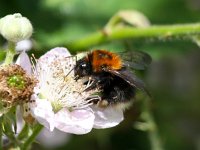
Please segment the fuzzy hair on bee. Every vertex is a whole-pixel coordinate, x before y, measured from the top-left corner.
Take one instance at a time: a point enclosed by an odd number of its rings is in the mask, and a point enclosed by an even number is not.
[[[116,54],[108,51],[102,50],[95,50],[97,51],[93,51],[91,54],[90,53],[88,57],[92,59],[92,67],[94,72],[101,72],[103,68],[107,68],[111,70],[118,70],[122,68],[122,61],[120,57]],[[93,56],[90,56],[91,55]]]
[[[136,76],[130,69],[130,65],[127,65],[125,61],[116,53],[111,52],[106,50],[94,50],[90,52],[85,56],[77,61],[74,69],[75,79],[77,80],[81,78],[85,78],[86,77],[93,82],[91,86],[86,89],[86,90],[90,90],[94,88],[98,88],[100,91],[100,100],[92,102],[100,107],[102,107],[113,106],[122,109],[124,109],[128,107],[132,103],[132,99],[134,99],[136,89],[140,89],[144,91],[147,91],[145,87],[145,84],[138,78]],[[143,62],[140,64],[144,64]]]

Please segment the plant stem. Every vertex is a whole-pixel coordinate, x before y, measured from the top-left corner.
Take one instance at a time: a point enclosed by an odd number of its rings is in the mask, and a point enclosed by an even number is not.
[[[147,125],[148,125],[148,130],[147,130],[149,138],[151,145],[151,149],[154,150],[164,150],[160,137],[158,133],[158,129],[154,119],[152,113],[150,109],[150,100],[148,99],[146,99],[144,103],[144,111],[142,117]]]
[[[2,117],[0,117],[0,150],[3,148],[3,140],[2,142],[3,138],[2,140],[3,133],[2,128]]]
[[[44,127],[40,124],[36,124],[36,125],[33,130],[32,134],[28,137],[22,146],[22,150],[26,150],[29,149],[32,143],[32,141],[33,143],[35,139],[40,132],[43,128]]]
[[[4,65],[7,65],[12,63],[13,61],[13,59],[16,53],[15,50],[15,43],[11,42],[8,42],[8,49],[6,55],[5,62],[4,60]]]
[[[0,50],[0,61],[1,63],[4,59],[6,55],[6,51],[5,51],[1,49]]]
[[[129,39],[134,39],[132,40],[147,38],[154,38],[158,40],[163,40],[180,37],[181,40],[185,38],[181,38],[183,37],[189,37],[189,38],[195,35],[200,35],[200,23],[194,23],[194,24],[174,25],[158,25],[150,26],[145,28],[127,27],[120,27],[122,28],[113,27],[111,30],[107,31],[106,30],[98,31],[89,35],[85,37],[66,44],[65,46],[69,48],[73,51],[82,50],[86,49],[92,46],[101,44],[107,42],[116,40]]]
[[[29,126],[26,122],[23,128],[19,134],[17,138],[19,141],[23,140],[24,139],[28,136],[29,132]]]

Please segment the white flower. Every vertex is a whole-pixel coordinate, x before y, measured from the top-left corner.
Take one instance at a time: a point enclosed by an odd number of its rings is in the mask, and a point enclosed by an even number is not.
[[[97,89],[91,90],[86,92],[83,90],[91,84],[89,82],[88,85],[84,85],[82,80],[74,81],[74,71],[73,69],[76,62],[76,57],[70,55],[67,49],[63,48],[54,48],[41,57],[36,62],[34,69],[34,73],[37,78],[39,82],[35,89],[35,93],[32,97],[32,103],[30,103],[30,108],[32,116],[36,118],[39,123],[40,123],[52,131],[56,128],[64,132],[76,134],[85,134],[89,132],[94,128],[107,128],[115,126],[119,124],[123,119],[123,114],[122,110],[118,110],[111,107],[105,108],[99,108],[95,105],[93,105],[92,100],[98,100],[99,98]]]

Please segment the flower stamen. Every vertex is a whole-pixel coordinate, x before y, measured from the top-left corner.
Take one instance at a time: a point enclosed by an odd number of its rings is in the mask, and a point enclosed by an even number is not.
[[[57,112],[63,108],[74,109],[84,108],[89,106],[93,103],[90,102],[97,99],[100,97],[93,98],[95,97],[94,95],[91,99],[87,98],[96,91],[96,89],[87,92],[83,91],[90,86],[94,82],[90,80],[89,80],[87,84],[88,85],[84,85],[82,80],[77,80],[79,81],[74,80],[74,67],[76,62],[74,58],[75,57],[60,57],[62,58],[56,57],[56,59],[54,60],[50,60],[50,62],[48,62],[47,58],[41,58],[37,61],[33,56],[32,61],[33,63],[33,60],[38,63],[35,67],[33,64],[33,71],[34,73],[37,77],[39,81],[41,81],[38,85],[39,92],[40,94],[41,92],[45,99],[46,99],[51,102],[52,107],[54,112]]]

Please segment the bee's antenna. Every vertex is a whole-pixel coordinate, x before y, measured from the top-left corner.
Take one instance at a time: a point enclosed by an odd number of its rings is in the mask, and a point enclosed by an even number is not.
[[[73,70],[74,70],[76,65],[67,73],[66,78],[72,71]],[[75,57],[75,60],[77,64],[77,56],[67,56],[70,57]],[[66,58],[67,58],[67,57],[66,56]]]
[[[66,78],[72,71],[72,69],[73,71],[75,67],[74,67],[67,73]]]

